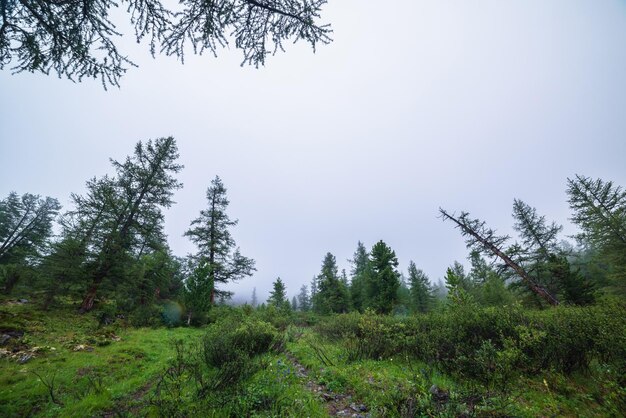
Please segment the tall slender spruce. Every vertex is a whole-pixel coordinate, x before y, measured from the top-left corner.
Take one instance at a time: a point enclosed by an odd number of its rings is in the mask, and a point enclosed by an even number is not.
[[[184,233],[197,247],[199,251],[191,257],[199,265],[207,265],[205,280],[212,284],[213,288],[210,294],[210,304],[214,305],[216,296],[227,299],[232,293],[216,287],[249,276],[256,270],[254,260],[241,255],[229,230],[237,224],[238,220],[231,220],[226,212],[229,202],[226,196],[226,189],[217,175],[206,192],[208,208],[201,211],[200,216],[191,222],[191,228]]]

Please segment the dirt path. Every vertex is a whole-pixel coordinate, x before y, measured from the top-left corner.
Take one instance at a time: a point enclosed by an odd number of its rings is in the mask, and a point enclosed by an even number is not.
[[[142,386],[130,395],[117,402],[114,409],[102,413],[101,418],[109,418],[118,417],[126,414],[127,413],[133,416],[138,416],[141,411],[148,403],[148,402],[145,398],[153,387],[157,379],[153,379],[148,381]]]
[[[306,380],[306,388],[312,392],[325,402],[329,416],[349,417],[360,418],[369,418],[371,415],[365,405],[354,401],[351,393],[336,393],[331,391],[324,385],[316,383],[310,376],[310,371],[300,363],[294,355],[288,352],[284,352],[286,356],[293,365],[296,371],[296,375],[300,378]]]

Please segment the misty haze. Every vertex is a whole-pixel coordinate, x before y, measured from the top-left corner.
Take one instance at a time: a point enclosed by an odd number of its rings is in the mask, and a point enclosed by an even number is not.
[[[395,1],[384,3],[315,0],[55,1],[0,1],[0,235],[0,416],[223,416],[227,417],[626,416],[626,54],[626,3],[618,0],[580,1]]]

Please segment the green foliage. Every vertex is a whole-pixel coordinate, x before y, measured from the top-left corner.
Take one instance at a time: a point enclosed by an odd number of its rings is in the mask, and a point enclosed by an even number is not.
[[[577,237],[582,244],[597,250],[600,260],[609,265],[609,276],[612,288],[622,294],[626,294],[626,191],[610,182],[576,175],[574,179],[567,179],[567,192],[569,197],[568,201],[573,212],[572,220],[583,230]]]
[[[475,286],[471,294],[481,306],[501,306],[512,305],[515,301],[515,297],[506,285],[502,277],[493,271],[489,271],[484,282],[481,285]]]
[[[0,329],[5,330],[10,327],[24,332],[24,336],[13,340],[16,349],[35,353],[34,357],[22,365],[12,359],[3,357],[0,362],[0,413],[3,417],[22,416],[29,410],[31,415],[46,416],[86,416],[105,415],[114,410],[122,415],[131,410],[143,410],[155,377],[174,353],[169,342],[171,338],[184,339],[196,339],[201,337],[201,331],[189,328],[148,328],[136,329],[126,326],[125,320],[117,320],[114,324],[106,326],[99,324],[97,311],[82,315],[76,313],[76,302],[61,298],[48,311],[41,311],[37,299],[25,304],[10,304],[0,300]],[[51,385],[56,403],[50,397],[50,390],[45,384]]]
[[[319,44],[329,44],[331,28],[318,22],[325,0],[303,1],[279,1],[268,4],[250,0],[232,0],[218,3],[187,0],[177,7],[156,0],[144,1],[129,0],[119,3],[108,0],[96,0],[89,3],[89,8],[79,1],[41,2],[33,0],[2,2],[0,41],[0,70],[9,64],[12,71],[40,72],[47,74],[54,72],[73,81],[80,81],[84,78],[98,78],[105,88],[110,85],[119,86],[119,80],[128,68],[136,65],[118,49],[116,40],[122,35],[116,27],[130,25],[129,32],[133,32],[137,42],[147,39],[151,55],[160,52],[176,56],[182,61],[190,43],[193,53],[209,52],[214,56],[220,48],[229,46],[229,40],[234,40],[235,47],[242,50],[244,63],[258,66],[264,64],[267,56],[273,54],[287,42],[303,40],[314,49]]]
[[[577,270],[572,269],[569,262],[566,257],[562,255],[558,256],[554,254],[549,254],[547,261],[547,269],[550,274],[559,285],[559,290],[562,300],[566,303],[577,305],[587,305],[592,304],[595,300],[594,285],[589,281]]]
[[[285,286],[279,276],[273,283],[273,289],[268,300],[268,305],[272,306],[281,311],[287,311],[287,312],[291,310],[291,306],[286,296],[286,290]]]
[[[398,351],[398,343],[402,338],[398,328],[401,323],[394,321],[389,317],[381,315],[377,315],[374,311],[366,310],[359,318],[358,325],[354,332],[344,336],[346,348],[347,360],[352,361],[368,359],[380,359],[389,357]]]
[[[267,306],[263,304],[256,309],[255,314],[256,317],[261,320],[271,324],[275,327],[280,330],[284,330],[291,324],[292,320],[292,314],[291,310],[284,306],[284,309],[279,309],[273,305],[267,305]]]
[[[5,293],[9,294],[20,281],[32,275],[31,269],[38,264],[40,260],[49,250],[49,240],[52,234],[52,224],[61,206],[56,199],[48,197],[44,198],[27,193],[20,197],[13,191],[8,197],[0,201],[0,283]]]
[[[129,316],[129,320],[132,325],[138,327],[146,327],[144,326],[155,327],[161,326],[165,323],[164,321],[162,308],[160,306],[153,304],[146,304],[138,307],[131,312]]]
[[[187,320],[188,324],[201,325],[206,323],[208,318],[207,316],[212,306],[211,299],[214,289],[214,285],[210,271],[211,267],[206,263],[202,262],[193,269],[185,284],[185,304],[188,318]]]
[[[410,293],[410,302],[412,311],[424,313],[432,309],[433,305],[433,295],[429,280],[425,273],[421,270],[417,268],[414,262],[410,261],[408,269]]]
[[[8,197],[0,201],[0,264],[18,263],[41,256],[46,250],[47,241],[52,233],[52,223],[61,207],[57,200],[49,197],[44,198],[27,193],[20,197],[13,191]]]
[[[308,312],[311,308],[311,298],[310,296],[306,285],[302,285],[302,286],[299,293],[297,297],[297,305],[299,310],[303,312]]]
[[[170,137],[136,143],[134,154],[122,162],[111,160],[117,176],[93,179],[87,183],[87,192],[84,196],[72,195],[74,209],[65,215],[62,237],[78,240],[80,250],[75,252],[76,264],[84,263],[87,270],[84,286],[87,287],[81,306],[81,311],[86,312],[92,309],[99,290],[105,286],[114,292],[121,284],[141,278],[140,270],[143,256],[150,253],[162,251],[167,247],[163,230],[163,209],[171,206],[174,191],[182,186],[174,176],[183,168],[177,162],[179,155],[174,138]],[[68,259],[62,256],[60,261],[64,262]]]
[[[226,196],[226,189],[217,175],[211,182],[211,186],[207,190],[206,195],[208,203],[208,208],[201,211],[200,216],[191,222],[191,228],[184,233],[198,247],[198,251],[192,258],[197,265],[206,264],[208,268],[207,272],[208,276],[207,280],[212,283],[213,288],[209,298],[212,305],[215,301],[215,295],[224,298],[229,298],[232,293],[218,289],[217,285],[239,280],[252,274],[256,269],[254,260],[243,256],[238,249],[228,229],[237,225],[238,221],[230,219],[226,212],[229,202]]]
[[[249,316],[243,316],[233,312],[209,327],[199,346],[186,344],[181,341],[175,343],[177,355],[163,372],[159,380],[154,405],[158,408],[159,412],[169,416],[184,416],[191,413],[202,414],[212,410],[220,410],[224,413],[232,408],[235,410],[253,408],[264,408],[265,404],[259,405],[255,403],[254,391],[249,392],[245,389],[251,377],[269,365],[265,355],[279,348],[281,340],[277,331],[272,325]],[[242,391],[249,393],[244,402],[240,400]]]
[[[220,322],[211,326],[202,341],[202,358],[209,370],[214,372],[209,375],[210,381],[205,389],[225,389],[237,384],[245,378],[250,376],[258,369],[259,365],[253,361],[254,357],[267,352],[274,347],[279,340],[277,330],[268,323],[245,317],[242,321],[230,319]]]
[[[114,304],[100,304],[96,312],[78,316],[70,305],[54,305],[48,312],[39,311],[37,303],[19,304],[3,303],[0,310],[0,329],[27,331],[11,348],[40,346],[31,362],[21,365],[7,358],[0,363],[0,410],[3,416],[14,416],[30,410],[42,415],[84,416],[105,415],[114,411],[121,415],[212,416],[328,416],[315,388],[324,384],[323,393],[331,397],[351,394],[351,403],[364,403],[372,416],[548,416],[620,416],[624,408],[626,341],[626,307],[620,302],[604,301],[604,305],[577,307],[565,306],[543,311],[530,311],[517,306],[490,308],[451,304],[444,310],[400,318],[368,311],[362,315],[355,312],[318,318],[302,312],[292,316],[282,315],[273,307],[257,310],[219,306],[210,310],[207,329],[183,328],[128,328],[120,318],[111,325],[98,324],[99,313],[109,317],[118,311]],[[304,325],[319,321],[315,328],[287,326],[284,334],[262,318],[281,317],[286,324],[296,319]],[[80,345],[91,349],[74,351]]]
[[[399,274],[396,269],[398,265],[398,262],[394,251],[381,240],[374,245],[370,254],[371,272],[367,280],[367,306],[379,313],[390,313],[394,305],[397,301],[397,292],[399,285]]]
[[[332,313],[347,312],[349,307],[349,298],[347,286],[339,277],[338,270],[335,257],[331,253],[327,253],[323,261],[320,274],[317,276],[316,283],[317,292],[313,298],[313,308],[316,312],[324,314]]]
[[[371,271],[369,259],[369,255],[363,243],[359,241],[357,245],[357,248],[350,262],[352,266],[351,273],[351,281],[349,290],[352,308],[357,311],[361,312],[365,309],[367,302],[366,286],[369,275]]]
[[[481,308],[473,304],[450,304],[446,310],[403,319],[377,315],[371,312],[361,315],[355,313],[326,318],[316,326],[320,334],[331,339],[344,341],[350,360],[386,358],[407,353],[421,360],[434,365],[449,373],[487,385],[502,386],[502,381],[521,374],[532,375],[542,370],[570,373],[580,370],[586,370],[594,359],[620,367],[624,367],[620,358],[625,355],[626,339],[626,307],[620,304],[582,308],[564,307],[547,311],[526,311],[518,306]]]
[[[470,304],[474,302],[468,291],[470,288],[469,283],[464,273],[463,266],[456,261],[453,266],[447,269],[445,279],[446,287],[448,290],[448,299],[452,304],[463,305]]]

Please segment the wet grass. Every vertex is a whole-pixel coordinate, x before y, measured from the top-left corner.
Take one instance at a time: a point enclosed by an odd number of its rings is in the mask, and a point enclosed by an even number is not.
[[[154,379],[173,355],[170,340],[175,339],[192,339],[202,334],[202,330],[190,328],[131,328],[122,324],[105,327],[100,327],[94,315],[80,315],[69,305],[49,311],[41,311],[32,304],[12,304],[5,301],[0,307],[0,329],[11,328],[25,332],[22,338],[12,340],[3,348],[8,351],[17,350],[18,359],[5,356],[0,359],[0,416],[6,417],[21,416],[91,416],[101,412],[138,402],[132,395]],[[31,354],[32,358],[23,364],[18,361],[20,353]]]
[[[177,359],[173,341],[185,341],[191,348],[207,332],[207,328],[132,328],[122,318],[109,326],[100,326],[96,314],[79,315],[72,301],[48,311],[41,311],[34,302],[20,304],[0,299],[0,330],[24,334],[5,343],[0,361],[0,417],[42,416],[235,416],[268,417],[292,416],[324,417],[355,406],[373,417],[436,416],[514,416],[525,417],[548,416],[622,416],[626,390],[615,383],[619,381],[616,371],[594,362],[589,370],[569,375],[549,371],[515,378],[505,391],[488,390],[479,384],[444,374],[433,364],[426,364],[406,355],[357,359],[351,354],[349,340],[320,336],[313,327],[289,326],[285,332],[285,349],[262,354],[257,360],[260,367],[233,388],[200,396],[189,376],[180,375],[180,397],[170,397],[169,409],[160,408],[155,391],[158,381]],[[17,360],[26,353],[33,356],[22,365]]]

